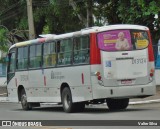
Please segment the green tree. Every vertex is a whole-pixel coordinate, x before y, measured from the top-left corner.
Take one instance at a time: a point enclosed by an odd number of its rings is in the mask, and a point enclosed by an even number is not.
[[[86,27],[87,22],[87,18],[89,15],[90,19],[90,26],[98,25],[101,26],[105,24],[135,24],[144,25],[149,27],[151,31],[153,39],[157,42],[157,40],[160,36],[160,28],[159,24],[160,20],[160,0],[136,0],[138,1],[133,0],[127,1],[129,0],[33,0],[33,8],[35,28],[37,38],[39,34],[49,33],[58,34],[75,31],[79,30]],[[11,42],[16,42],[28,39],[28,26],[26,6],[26,0],[0,0],[0,24],[5,25],[10,31],[10,37],[8,37]],[[15,36],[18,41],[12,41],[11,35]],[[159,14],[159,18],[157,19],[154,18],[155,14]],[[94,21],[93,19],[94,16]]]
[[[9,43],[7,36],[8,30],[4,29],[5,28],[0,28],[0,50],[7,52],[9,46],[8,45],[8,41]]]
[[[149,27],[151,31],[154,43],[157,43],[158,38],[160,38],[160,29],[159,22],[160,16],[159,19],[154,19],[155,15],[160,13],[160,1],[150,0],[136,0],[138,1],[133,0],[127,1],[129,0],[119,0],[118,3],[119,5],[117,9],[119,11],[117,12],[118,16],[122,22],[122,23],[133,24],[143,25]]]
[[[94,0],[94,3],[96,3],[94,9],[94,14],[96,18],[97,19],[96,24],[100,25],[104,25],[104,23],[102,22],[107,21],[108,23],[109,24],[134,24],[143,25],[149,27],[150,30],[152,35],[153,43],[155,43],[155,45],[160,37],[160,1],[158,0],[116,0]],[[159,15],[158,19],[156,19],[154,18],[157,13]]]

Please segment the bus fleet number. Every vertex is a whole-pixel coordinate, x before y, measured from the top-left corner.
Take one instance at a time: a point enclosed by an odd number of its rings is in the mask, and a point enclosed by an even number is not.
[[[132,59],[132,64],[146,64],[147,61],[146,58],[143,58],[139,59]]]

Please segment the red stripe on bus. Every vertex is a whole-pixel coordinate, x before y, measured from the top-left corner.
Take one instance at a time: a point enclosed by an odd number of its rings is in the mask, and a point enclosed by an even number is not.
[[[16,88],[18,84],[17,83],[17,78],[15,78],[15,82]]]
[[[100,48],[99,50],[96,38],[96,33],[91,33],[90,36],[90,64],[101,64],[100,52]]]
[[[149,62],[150,62],[154,61],[154,57],[152,44],[151,35],[149,30],[148,29],[149,40],[148,53],[149,58]]]
[[[46,86],[46,76],[44,76],[44,86]]]
[[[84,74],[83,73],[81,74],[82,84],[84,84]]]

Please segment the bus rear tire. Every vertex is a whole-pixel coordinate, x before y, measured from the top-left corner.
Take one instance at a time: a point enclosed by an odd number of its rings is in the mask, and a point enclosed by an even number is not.
[[[81,102],[79,103],[73,103],[72,101],[72,97],[70,89],[67,87],[65,87],[62,92],[62,102],[64,111],[68,113],[76,112],[80,112],[84,110],[85,106],[85,103]]]
[[[107,99],[106,102],[107,100],[107,105],[110,111],[111,110],[119,110],[126,109],[128,106],[129,102],[129,98],[124,98],[126,99]]]
[[[24,89],[22,89],[21,94],[21,101],[22,109],[28,111],[26,110],[31,110],[32,108],[31,104],[27,102],[27,97]]]

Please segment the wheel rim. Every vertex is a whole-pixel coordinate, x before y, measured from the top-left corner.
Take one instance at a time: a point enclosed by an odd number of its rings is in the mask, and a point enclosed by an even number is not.
[[[22,98],[21,102],[23,107],[26,107],[27,105],[27,99],[26,95],[23,95]]]
[[[69,108],[71,103],[71,99],[69,95],[67,93],[64,97],[64,105],[66,108],[67,110]]]

